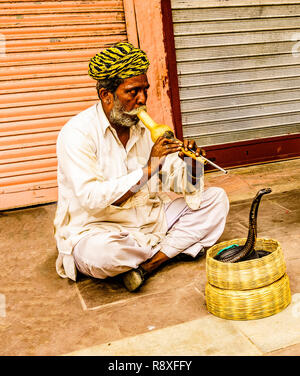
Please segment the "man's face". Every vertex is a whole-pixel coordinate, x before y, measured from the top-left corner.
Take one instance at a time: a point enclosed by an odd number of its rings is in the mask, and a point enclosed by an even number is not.
[[[114,124],[122,126],[129,127],[136,124],[139,120],[136,115],[135,111],[140,107],[146,105],[147,97],[147,92],[149,85],[146,74],[141,75],[132,77],[124,80],[124,81],[117,89],[114,94],[114,104],[112,109],[110,113],[109,120]]]

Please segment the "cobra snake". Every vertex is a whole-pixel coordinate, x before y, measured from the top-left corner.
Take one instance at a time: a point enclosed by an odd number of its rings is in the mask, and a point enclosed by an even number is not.
[[[214,259],[222,262],[226,262],[233,263],[262,257],[270,253],[270,252],[262,250],[255,250],[254,247],[256,242],[257,234],[257,217],[258,209],[262,196],[265,194],[271,193],[273,191],[269,188],[265,188],[258,191],[252,202],[250,210],[249,219],[249,227],[248,236],[245,244],[240,246],[236,244],[224,248],[218,252]]]

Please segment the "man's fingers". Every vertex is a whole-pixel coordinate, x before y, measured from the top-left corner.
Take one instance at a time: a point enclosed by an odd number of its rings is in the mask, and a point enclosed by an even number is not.
[[[183,142],[183,146],[186,151],[188,151],[188,148],[189,142],[186,138]]]
[[[162,136],[158,137],[155,143],[158,144],[163,144],[164,143],[166,139]]]
[[[166,143],[165,146],[169,148],[174,148],[172,147],[181,148],[182,146],[182,145],[176,142],[171,142],[173,143]]]
[[[191,140],[185,139],[183,143],[183,146],[186,151],[191,150],[192,150],[196,153],[195,154],[197,157],[202,155],[205,156],[206,156],[206,154],[205,150],[200,147],[198,147],[195,141],[196,140]]]
[[[198,147],[195,152],[195,154],[197,157],[201,155],[205,156],[206,154],[205,150],[199,147]]]
[[[168,144],[166,145],[165,146],[165,153],[166,155],[169,154],[180,151],[182,147],[177,144]]]
[[[183,143],[183,146],[187,152],[188,149],[196,150],[197,146],[196,142],[194,141],[196,140],[190,139],[192,140],[186,139],[185,139]]]
[[[194,140],[189,140],[188,145],[189,148],[194,150],[197,146]]]

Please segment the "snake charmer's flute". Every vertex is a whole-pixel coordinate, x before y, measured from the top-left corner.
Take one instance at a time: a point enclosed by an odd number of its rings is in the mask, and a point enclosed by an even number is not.
[[[154,142],[161,136],[172,139],[176,139],[173,131],[169,126],[157,124],[149,115],[144,109],[142,109],[137,111],[137,116],[150,131],[152,140]],[[221,171],[225,174],[229,172],[219,166],[203,156],[196,156],[194,150],[190,149],[187,152],[182,146],[181,150],[184,154],[202,163],[206,162],[210,164]]]

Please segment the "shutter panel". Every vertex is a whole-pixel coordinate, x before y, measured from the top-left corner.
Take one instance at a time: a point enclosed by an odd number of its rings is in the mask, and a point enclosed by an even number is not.
[[[245,1],[230,0],[226,1],[171,0],[182,120],[184,137],[192,137],[202,145],[215,145],[238,141],[300,133],[300,47],[298,57],[291,53],[300,37],[300,1],[257,0]]]
[[[70,1],[6,1],[0,0],[0,33],[2,44],[0,51],[0,182],[0,209],[4,209],[54,201],[57,199],[56,167],[56,140],[58,132],[70,117],[87,108],[97,101],[95,82],[87,75],[89,59],[103,48],[119,41],[127,40],[124,12],[122,0],[116,1]]]

